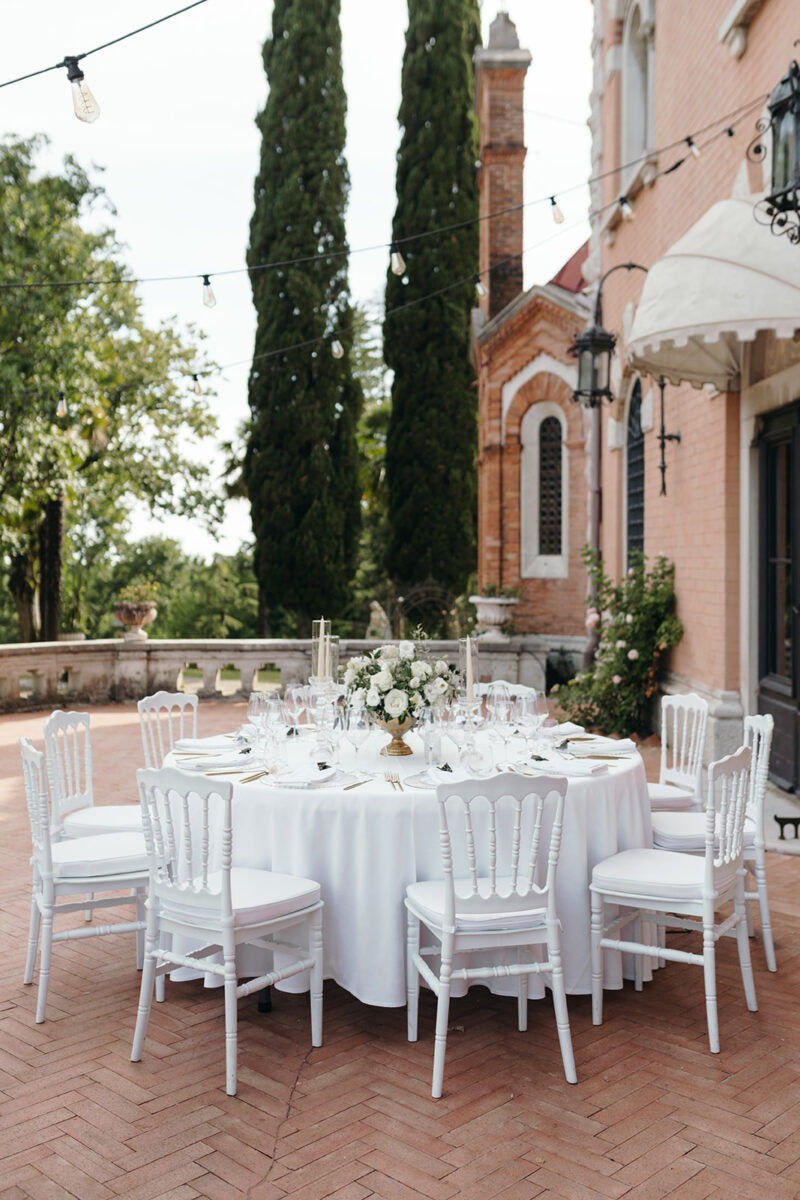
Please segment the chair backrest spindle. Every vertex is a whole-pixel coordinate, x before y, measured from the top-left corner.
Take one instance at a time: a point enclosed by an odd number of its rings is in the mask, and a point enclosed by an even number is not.
[[[160,691],[139,701],[137,705],[146,767],[159,769],[166,755],[170,752],[179,738],[197,736],[197,716],[198,704],[197,695]]]

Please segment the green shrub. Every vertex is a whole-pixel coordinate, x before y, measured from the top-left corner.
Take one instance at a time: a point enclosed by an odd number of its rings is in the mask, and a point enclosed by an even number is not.
[[[596,586],[596,607],[587,613],[587,630],[598,637],[594,660],[587,669],[579,673],[567,684],[552,688],[562,712],[584,725],[607,732],[647,734],[651,731],[652,700],[663,672],[663,654],[678,643],[683,635],[683,626],[675,615],[674,565],[660,555],[648,573],[644,555],[637,554],[627,574],[618,585],[605,575],[599,555],[587,548],[582,554],[591,578]]]

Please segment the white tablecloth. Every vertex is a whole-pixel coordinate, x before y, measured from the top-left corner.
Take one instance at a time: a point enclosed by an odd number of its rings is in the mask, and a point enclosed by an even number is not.
[[[378,755],[387,735],[375,732],[358,754],[359,767],[380,777],[348,791],[341,785],[303,789],[268,786],[263,780],[245,784],[233,780],[233,865],[272,869],[317,880],[324,900],[324,973],[366,1004],[390,1007],[405,1005],[405,888],[414,881],[441,878],[437,807],[434,790],[394,790],[382,777],[390,769],[403,778],[423,770],[422,742],[412,731],[405,739],[414,750],[412,756],[388,758]],[[587,994],[591,991],[589,883],[593,864],[624,849],[653,845],[644,764],[637,754],[610,764],[605,774],[569,780],[557,882],[558,909],[562,927],[562,951],[567,993]],[[619,954],[605,952],[605,987],[622,987],[622,964]],[[259,974],[264,962],[254,947],[240,947],[240,975]],[[309,738],[290,739],[292,756],[307,755]],[[350,744],[342,749],[345,770],[355,761]],[[531,997],[543,994],[540,977],[531,977]],[[303,976],[281,985],[290,990],[303,990]],[[500,980],[496,990],[514,992],[515,980]]]

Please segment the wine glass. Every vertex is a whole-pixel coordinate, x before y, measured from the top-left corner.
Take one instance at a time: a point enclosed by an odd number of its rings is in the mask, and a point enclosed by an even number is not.
[[[288,685],[285,691],[284,703],[287,716],[292,730],[297,735],[298,727],[303,715],[307,708],[308,700],[307,690],[304,685],[295,683]]]
[[[547,697],[545,691],[535,691],[532,698],[531,697],[535,723],[534,726],[534,743],[538,743],[540,739],[539,735],[542,727],[549,714],[549,707]]]
[[[265,714],[265,694],[259,691],[251,691],[248,701],[247,713],[248,719],[255,727],[258,732],[261,728],[263,719]]]
[[[353,747],[355,760],[357,761],[360,748],[364,745],[370,734],[369,718],[363,705],[353,705],[346,710],[344,732],[347,739]]]

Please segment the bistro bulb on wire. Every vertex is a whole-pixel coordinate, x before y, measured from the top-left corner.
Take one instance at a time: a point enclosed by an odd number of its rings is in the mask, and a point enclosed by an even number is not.
[[[685,139],[692,156],[693,155],[698,160],[701,156],[701,150],[690,136]]]
[[[486,289],[484,285],[481,280],[480,275],[476,275],[474,279],[476,291],[478,296],[482,298],[486,296]]]
[[[192,379],[194,383],[194,391],[197,396],[202,396],[203,393],[198,374],[192,374]]]
[[[406,267],[405,261],[396,243],[393,243],[391,247],[391,258],[390,260],[392,273],[397,276],[401,276],[405,273]]]
[[[338,339],[334,338],[331,343],[331,352],[334,359],[340,359],[344,356],[344,351],[341,343]]]
[[[209,308],[213,308],[216,304],[216,298],[210,282],[210,275],[203,275],[203,289],[202,294],[203,304]]]
[[[560,224],[564,222],[564,216],[563,212],[558,204],[555,196],[550,196],[551,214],[555,223]]]
[[[622,195],[619,199],[619,207],[622,218],[627,221],[633,220],[635,215],[632,207],[627,197]]]
[[[62,418],[66,417],[68,411],[65,393],[64,391],[59,391],[58,396],[58,401],[56,411],[57,418]]]
[[[77,118],[86,123],[93,123],[100,116],[100,108],[98,103],[85,80],[84,74],[78,65],[78,58],[74,56],[65,56],[63,63],[66,67],[71,87],[74,111]]]

